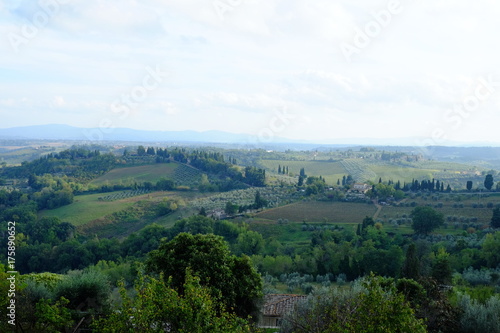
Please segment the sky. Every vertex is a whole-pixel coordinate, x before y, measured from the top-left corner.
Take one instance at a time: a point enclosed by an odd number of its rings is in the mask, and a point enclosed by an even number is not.
[[[417,145],[443,145],[459,142],[500,144],[500,68],[500,44],[497,39],[500,28],[500,2],[493,0],[357,0],[143,0],[0,0],[0,128],[47,124],[62,124],[99,129],[105,134],[116,128],[175,131],[184,130],[206,131],[213,130],[250,134],[269,141],[278,138],[332,143],[340,139],[368,138],[389,140],[395,144],[409,138]]]

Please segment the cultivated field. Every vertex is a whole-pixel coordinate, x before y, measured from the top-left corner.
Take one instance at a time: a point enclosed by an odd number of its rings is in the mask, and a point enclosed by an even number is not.
[[[373,216],[377,209],[373,204],[336,202],[306,201],[296,203],[264,211],[256,215],[257,218],[270,220],[274,221],[280,219],[287,219],[291,222],[304,222],[345,223],[361,223],[366,216]]]
[[[150,182],[154,183],[162,178],[171,179],[178,185],[183,185],[192,186],[198,183],[202,173],[198,170],[182,164],[174,163],[161,163],[156,164],[128,167],[122,167],[116,168],[92,181],[90,184],[99,186],[102,185],[131,185],[135,183],[140,184],[146,182]]]
[[[471,179],[474,183],[474,188],[481,186],[484,176],[478,175],[484,168],[456,163],[433,161],[403,162],[394,162],[356,158],[348,158],[332,161],[326,160],[316,161],[312,160],[302,161],[274,160],[260,160],[259,165],[272,172],[277,172],[279,166],[288,166],[290,174],[297,175],[302,167],[308,176],[323,176],[329,185],[333,185],[344,176],[349,174],[353,176],[354,180],[358,182],[378,182],[380,177],[385,181],[391,180],[405,182],[410,182],[414,179],[420,180],[430,180],[434,178],[449,184],[455,189],[461,189],[465,188],[466,181]]]
[[[298,175],[301,168],[305,168],[305,173],[309,176],[323,176],[328,184],[336,184],[337,180],[348,174],[342,163],[334,161],[297,161],[275,160],[260,160],[260,165],[266,169],[273,172],[277,172],[279,165],[283,166],[287,166],[290,174]]]
[[[451,227],[458,225],[461,229],[464,224],[469,226],[480,227],[488,225],[492,216],[492,209],[500,204],[500,196],[489,194],[481,197],[475,194],[445,194],[437,196],[409,198],[403,203],[398,206],[383,206],[378,216],[378,218],[387,222],[393,219],[404,218],[410,214],[413,208],[411,202],[422,206],[429,205],[444,215],[446,223]]]

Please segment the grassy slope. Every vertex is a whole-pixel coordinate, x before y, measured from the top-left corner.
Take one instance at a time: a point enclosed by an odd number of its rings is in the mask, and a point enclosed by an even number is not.
[[[112,185],[119,184],[130,184],[134,182],[142,183],[147,181],[151,182],[155,182],[162,177],[172,179],[179,164],[173,163],[162,163],[160,164],[156,164],[128,167],[122,167],[116,168],[91,182],[92,185],[101,185],[108,184]]]
[[[270,223],[266,220],[261,220],[257,219],[252,223],[249,226],[251,230],[256,231],[262,234],[264,238],[268,238],[272,237],[278,240],[283,244],[292,245],[297,247],[301,247],[306,246],[310,243],[312,232],[306,231],[302,231],[302,226],[298,223],[292,223],[288,224],[280,225],[274,223]]]
[[[120,200],[110,201],[98,201],[98,198],[107,195],[104,193],[92,194],[76,196],[73,203],[62,207],[50,210],[45,210],[40,213],[43,216],[57,217],[64,221],[70,222],[76,226],[80,226],[92,221],[119,211],[131,206],[136,202],[143,200],[160,200],[164,197],[171,197],[178,196],[185,193],[189,195],[188,192],[154,192],[152,193]]]
[[[347,159],[344,161],[354,163],[362,169],[366,171],[365,175],[371,175],[369,181],[377,182],[380,177],[384,180],[404,181],[408,182],[414,179],[444,179],[448,182],[452,180],[458,179],[458,184],[456,180],[454,186],[463,183],[464,187],[466,179],[477,180],[473,172],[477,169],[468,165],[456,163],[432,161],[426,161],[412,162],[409,166],[380,161],[373,161],[358,159]],[[261,160],[260,165],[270,171],[277,172],[279,165],[289,167],[289,173],[298,174],[301,168],[305,168],[306,174],[314,176],[323,176],[326,180],[328,184],[336,184],[337,180],[350,173],[353,174],[352,170],[348,170],[343,166],[341,162],[325,161],[311,161]],[[467,173],[465,175],[460,173]]]
[[[338,179],[342,179],[342,176],[347,174],[347,172],[340,162],[316,161],[295,161],[273,160],[263,160],[259,163],[265,168],[274,172],[277,172],[279,165],[283,166],[287,166],[289,168],[289,172],[298,175],[301,168],[304,168],[307,175],[316,176],[322,175],[328,184],[335,184]]]

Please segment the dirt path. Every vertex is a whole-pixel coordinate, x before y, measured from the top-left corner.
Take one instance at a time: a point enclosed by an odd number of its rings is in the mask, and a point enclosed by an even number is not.
[[[374,202],[375,206],[377,207],[377,211],[375,212],[373,216],[373,220],[376,220],[378,217],[383,207],[380,205]]]

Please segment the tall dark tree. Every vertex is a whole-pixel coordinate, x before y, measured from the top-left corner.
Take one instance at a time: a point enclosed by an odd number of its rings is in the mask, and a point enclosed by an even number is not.
[[[445,248],[440,248],[435,258],[432,266],[432,270],[431,275],[438,283],[443,284],[449,284],[451,281],[453,271],[451,267],[450,259],[449,258],[449,254],[443,249]]]
[[[305,170],[304,168],[301,168],[299,174],[301,176],[305,178],[306,177]]]
[[[140,145],[139,147],[138,145],[137,151],[137,155],[142,156],[144,156],[146,154],[146,150],[144,146]]]
[[[283,173],[281,171],[281,165],[279,165],[278,170],[278,174],[279,174]]]
[[[484,185],[487,190],[491,190],[494,183],[493,175],[491,174],[487,174],[484,181]]]
[[[205,216],[206,218],[207,214],[205,207],[201,207],[199,211],[198,215]]]
[[[420,261],[417,255],[416,247],[413,243],[409,245],[409,246],[406,253],[406,257],[402,271],[402,273],[403,277],[412,279],[417,280],[420,276]]]
[[[401,185],[400,180],[398,180],[394,187],[396,191],[397,190],[401,190]]]
[[[263,199],[261,196],[261,195],[260,191],[256,191],[254,203],[254,207],[255,209],[259,209],[264,207],[267,206],[268,203],[267,200]]]
[[[469,180],[470,181],[467,181],[466,185],[466,189],[469,191],[471,191],[473,186],[473,182]]]
[[[490,224],[492,228],[500,228],[500,207],[498,207],[493,210],[493,215]]]

